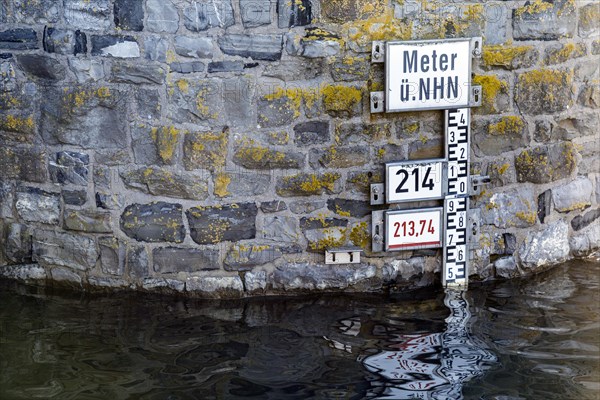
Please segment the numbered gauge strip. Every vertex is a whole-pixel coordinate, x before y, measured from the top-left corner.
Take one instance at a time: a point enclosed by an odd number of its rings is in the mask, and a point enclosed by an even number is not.
[[[468,198],[464,197],[449,197],[445,199],[444,209],[445,213],[444,246],[444,260],[443,283],[445,287],[447,284],[460,285],[466,283],[467,273],[468,251],[467,242]]]
[[[442,236],[443,222],[442,224],[443,210],[441,206],[437,208],[429,208],[405,210],[389,211],[385,212],[385,251],[393,251],[432,248],[442,247],[443,235]]]
[[[446,155],[448,162],[447,194],[450,195],[464,196],[468,195],[469,187],[469,151],[470,109],[446,110]]]
[[[445,177],[446,175],[445,160],[438,159],[436,160],[428,160],[386,163],[386,199],[387,203],[396,203],[410,201],[417,201],[433,199],[442,199],[445,194]]]

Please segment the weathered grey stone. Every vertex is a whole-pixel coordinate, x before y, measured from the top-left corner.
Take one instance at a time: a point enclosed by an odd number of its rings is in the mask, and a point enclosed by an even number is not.
[[[538,206],[537,215],[540,222],[543,223],[545,222],[545,218],[550,215],[552,208],[552,192],[550,189],[545,191],[538,196]]]
[[[110,81],[116,82],[134,84],[161,84],[165,82],[166,70],[161,65],[157,64],[122,63],[115,63],[112,64]]]
[[[41,264],[63,266],[83,271],[89,270],[94,267],[99,255],[97,250],[95,241],[80,234],[71,234],[59,232],[36,229],[33,233],[33,260]]]
[[[340,215],[345,216],[350,216],[360,218],[367,215],[371,213],[372,209],[368,202],[360,200],[344,199],[337,198],[333,199],[328,199],[327,201],[328,209]]]
[[[375,277],[376,273],[376,267],[372,265],[362,264],[349,266],[347,265],[325,266],[305,263],[303,264],[288,264],[278,267],[273,274],[273,285],[275,289],[290,290],[305,290],[344,289],[361,283]]]
[[[179,16],[178,11],[174,4],[169,0],[146,0],[147,22],[147,29],[152,32],[176,33],[179,27]]]
[[[67,205],[81,206],[85,204],[87,200],[87,192],[84,190],[63,190],[62,193],[63,202]]]
[[[215,120],[219,117],[219,113],[222,109],[223,99],[221,85],[220,81],[212,79],[200,80],[202,79],[178,79],[168,92],[168,111],[172,120],[179,123],[196,123],[200,121],[208,121]]]
[[[87,53],[87,39],[85,34],[78,30],[77,31],[67,30],[61,30],[45,26],[43,39],[44,51],[51,53],[55,53],[65,55],[76,55],[82,53]]]
[[[225,116],[227,123],[231,126],[248,128],[247,127],[256,125],[256,104],[254,96],[256,82],[252,77],[245,76],[226,79],[223,80],[223,97]],[[212,62],[209,66],[209,73],[211,68]],[[218,72],[216,69],[212,72]]]
[[[89,172],[88,168],[89,162],[89,155],[83,153],[68,151],[57,152],[56,155],[55,161],[50,161],[49,166],[49,172],[52,182],[62,184],[70,184],[86,186],[88,182],[88,176]]]
[[[257,107],[258,113],[258,121],[260,127],[277,127],[291,124],[294,119],[298,117],[300,113],[295,107],[292,101],[286,95],[279,96],[276,94],[271,94],[259,98]]]
[[[36,120],[32,114],[28,115],[24,113],[12,114],[13,113],[0,116],[0,142],[4,143],[9,142],[31,143],[36,141],[37,137],[36,136],[38,128]]]
[[[305,157],[303,153],[278,151],[251,143],[245,144],[239,147],[234,154],[233,161],[237,164],[249,169],[269,170],[276,169],[295,169],[302,168]]]
[[[307,251],[320,253],[329,248],[341,247],[346,244],[346,228],[338,227],[328,227],[330,228],[318,229],[310,229],[303,232],[308,243]]]
[[[66,68],[57,60],[44,55],[30,54],[23,54],[16,57],[18,63],[21,69],[31,76],[45,80],[55,81],[64,79],[66,74]]]
[[[177,293],[184,292],[185,288],[185,282],[180,281],[175,279],[153,278],[145,278],[142,282],[142,289],[154,292],[167,293]]]
[[[98,240],[100,255],[100,266],[103,273],[111,275],[121,276],[124,274],[126,251],[125,246],[117,239],[113,237],[100,237]]]
[[[520,188],[518,189],[512,189],[502,192],[493,194],[488,203],[489,205],[482,209],[482,219],[487,224],[492,224],[499,228],[518,227],[528,227],[534,225],[536,221],[536,211],[535,206],[536,202],[532,188]]]
[[[573,3],[567,0],[559,0],[551,2],[545,0],[538,3],[527,4],[522,7],[518,8],[513,11],[513,37],[517,40],[554,40],[564,37],[572,37],[574,33],[577,23],[577,16],[575,7]]]
[[[383,171],[352,171],[348,173],[348,178],[346,184],[346,189],[352,193],[361,194],[370,194],[370,185],[376,183],[383,183],[384,179]]]
[[[50,145],[67,144],[89,149],[126,149],[128,144],[126,129],[127,121],[127,111],[123,104],[123,94],[116,89],[101,87],[96,89],[89,87],[84,88],[79,87],[66,90],[59,88],[48,89],[44,101],[41,106],[41,133],[46,144]]]
[[[12,3],[12,10],[10,10],[11,22],[33,25],[36,24],[55,23],[59,21],[60,17],[60,2],[56,1],[40,1],[34,2],[27,0],[11,0],[4,3]],[[8,6],[0,3],[0,15],[2,15],[1,9]]]
[[[570,142],[547,146],[541,146],[520,152],[515,158],[515,164],[518,182],[547,183],[556,180],[563,179],[569,177],[576,167],[576,152],[573,146]]]
[[[541,143],[549,142],[551,138],[553,125],[552,123],[546,120],[539,120],[535,122],[534,139],[535,141]]]
[[[126,251],[126,260],[127,270],[130,277],[135,278],[144,278],[148,276],[149,272],[149,265],[148,254],[144,246],[136,246],[128,245]]]
[[[205,69],[205,64],[201,62],[197,61],[191,62],[174,62],[169,64],[169,69],[173,72],[184,74],[203,72]]]
[[[276,189],[276,193],[283,197],[320,195],[325,193],[329,194],[333,194],[341,192],[340,173],[327,173],[317,174],[302,173],[295,175],[281,177],[277,179]]]
[[[516,86],[516,101],[520,111],[526,114],[532,115],[551,114],[566,110],[572,105],[572,87],[573,75],[572,71],[565,70],[537,69],[519,74],[518,74]]]
[[[386,144],[378,149],[376,154],[377,156],[377,160],[382,163],[393,162],[406,159],[406,152],[405,147],[401,145],[391,144]]]
[[[213,171],[218,170],[224,167],[227,154],[227,148],[229,131],[226,128],[222,133],[218,134],[210,132],[196,132],[185,135],[183,163],[186,170],[199,169],[204,169]]]
[[[326,206],[326,202],[321,200],[315,201],[302,200],[298,200],[290,203],[290,211],[295,214],[309,214],[313,212]]]
[[[600,249],[600,224],[595,223],[589,226],[570,238],[569,244],[572,254],[576,257],[585,257],[590,255]]]
[[[415,159],[444,158],[444,144],[441,139],[435,138],[436,139],[418,140],[414,141],[409,145],[408,154],[408,159],[412,160]]]
[[[184,24],[187,29],[193,32],[203,31],[212,28],[227,28],[235,24],[233,8],[230,0],[225,0],[221,1],[215,0],[202,0],[198,1],[194,1],[190,6],[185,8],[183,12],[184,18]]]
[[[271,24],[271,0],[240,0],[240,10],[242,22],[245,28],[250,28]]]
[[[568,224],[561,220],[547,226],[543,231],[529,233],[526,240],[521,246],[519,250],[519,256],[521,264],[525,268],[531,270],[544,266],[549,266],[563,262],[568,258],[570,249],[568,239]]]
[[[50,193],[40,189],[31,187],[25,187],[18,190],[16,196],[16,201],[15,205],[18,215],[24,220],[30,222],[37,222],[54,225],[58,225],[60,216],[60,197],[58,193]]]
[[[145,58],[152,61],[158,61],[163,63],[167,62],[167,52],[169,48],[169,43],[166,39],[159,36],[147,36],[144,42],[144,48]]]
[[[596,109],[600,108],[600,89],[597,85],[590,83],[586,83],[582,88],[580,94],[578,98],[578,104],[591,108]]]
[[[90,2],[79,0],[64,0],[65,16],[68,25],[85,30],[103,30],[109,27],[110,23],[110,16],[111,4],[110,0],[101,0]]]
[[[586,141],[578,144],[579,156],[580,154],[578,169],[578,173],[582,175],[594,174],[600,171],[600,157],[598,157],[598,150],[600,147],[600,136],[596,134],[593,140]]]
[[[556,125],[553,127],[550,139],[553,141],[566,140],[571,140],[575,138],[594,135],[596,132],[595,127],[600,126],[600,115],[596,112],[580,112],[575,115],[564,118],[556,117]]]
[[[311,24],[312,20],[312,0],[301,0],[292,2],[285,0],[278,0],[277,4],[278,18],[278,28],[288,28],[296,26],[302,26]]]
[[[27,28],[17,28],[0,31],[0,49],[11,50],[30,50],[39,48],[37,38],[37,34],[35,30]]]
[[[58,267],[54,267],[49,271],[50,279],[54,285],[58,284],[60,286],[81,289],[82,287],[82,277],[76,272],[70,269]]]
[[[547,65],[560,64],[572,59],[580,58],[586,55],[587,51],[585,44],[581,43],[573,44],[575,43],[563,44],[558,43],[548,46],[545,51],[545,62]]]
[[[574,231],[579,231],[585,228],[591,224],[599,218],[600,218],[600,208],[598,208],[589,211],[582,215],[579,215],[573,218],[571,222],[571,225]]]
[[[112,166],[117,166],[125,164],[129,164],[131,162],[129,152],[127,148],[117,149],[104,149],[100,148],[96,150],[96,154],[95,156],[97,160],[102,160],[103,165]]]
[[[135,96],[137,104],[138,115],[142,118],[150,120],[151,119],[157,119],[157,120],[161,118],[161,111],[162,107],[159,92],[155,89],[151,89],[142,87],[138,87],[135,92]]]
[[[528,132],[528,127],[526,122],[523,118],[514,116],[508,116],[495,119],[481,126],[476,124],[475,132],[472,136],[474,147],[477,154],[488,155],[497,155],[523,147],[527,146],[530,140]]]
[[[309,162],[312,168],[316,169],[327,168],[331,168],[335,169],[340,168],[346,168],[365,165],[370,162],[370,153],[368,148],[360,146],[352,147],[339,147],[333,146],[326,150],[311,149],[309,155]]]
[[[94,168],[94,172],[93,181],[96,189],[111,189],[111,182],[114,174],[112,169],[109,169],[108,167],[100,165],[96,165]]]
[[[7,228],[6,239],[4,247],[4,251],[8,260],[14,263],[21,264],[31,263],[32,259],[32,230],[25,225],[13,223],[8,225]]]
[[[74,73],[80,83],[85,82],[91,80],[96,81],[104,78],[105,74],[103,62],[99,60],[89,60],[74,58],[69,58],[69,66],[70,70]]]
[[[91,53],[92,56],[111,56],[117,58],[135,58],[140,57],[140,51],[136,39],[130,36],[104,35],[102,36],[94,35],[90,37],[92,46]]]
[[[264,218],[263,229],[261,233],[261,237],[268,240],[272,240],[278,242],[298,242],[300,235],[297,227],[296,218],[283,216],[269,216]]]
[[[274,201],[261,202],[260,207],[261,211],[264,213],[273,213],[283,211],[288,209],[288,208],[285,202],[280,200],[272,200]],[[1,185],[0,187],[0,192],[1,190]]]
[[[244,70],[244,62],[240,60],[236,60],[234,61],[222,61],[210,62],[208,65],[208,73],[233,72],[239,72]]]
[[[174,47],[177,54],[185,57],[204,58],[212,58],[213,54],[213,44],[210,38],[203,37],[195,38],[197,37],[180,36],[176,36],[174,42]]]
[[[4,179],[16,179],[31,182],[37,182],[42,183],[46,181],[48,176],[46,154],[42,148],[36,147],[24,147],[26,148],[16,147],[0,146],[0,170]]]
[[[21,281],[27,283],[38,283],[47,279],[47,274],[46,270],[42,267],[36,264],[29,264],[25,265],[5,266],[0,267],[0,276],[4,278],[16,280]]]
[[[552,196],[555,209],[560,212],[568,212],[573,210],[586,208],[591,205],[593,186],[592,182],[586,177],[579,177],[564,185],[552,189]]]
[[[253,35],[235,34],[226,34],[218,38],[218,43],[223,53],[229,55],[247,57],[258,60],[273,61],[280,60],[283,46],[283,40],[281,35],[263,35],[257,34]]]
[[[267,271],[247,271],[244,276],[244,281],[245,287],[248,292],[253,292],[263,290],[267,287]]]
[[[144,26],[143,23],[144,17],[143,0],[115,0],[114,5],[114,21],[117,28],[125,30],[138,31],[142,31]]]
[[[64,227],[69,230],[72,230],[91,233],[112,233],[112,223],[111,214],[107,212],[88,210],[65,210],[64,215]]]
[[[496,276],[507,279],[518,277],[520,273],[515,260],[513,256],[508,256],[510,257],[505,257],[497,259],[494,263],[494,267],[496,272]]]
[[[153,249],[153,267],[154,271],[163,274],[169,274],[183,272],[193,272],[219,269],[219,249],[213,249],[181,248],[173,247],[162,247]]]
[[[325,217],[320,216],[316,217],[302,217],[300,220],[300,227],[302,231],[316,229],[335,227],[346,227],[348,224],[348,220],[331,217]]]
[[[148,204],[133,204],[125,208],[120,221],[121,230],[128,236],[139,241],[150,242],[172,242],[179,243],[183,242],[186,234],[182,216],[182,206],[179,204],[160,202],[156,202]]]
[[[186,213],[189,223],[191,237],[197,244],[212,244],[224,241],[236,241],[255,238],[256,232],[255,221],[258,209],[255,203],[239,203],[237,204],[230,204],[214,207],[194,207],[186,211]]]
[[[322,75],[323,73],[323,65],[320,60],[298,59],[284,59],[279,61],[279,63],[266,65],[263,74],[263,76],[276,78],[283,81],[287,81],[310,80]],[[292,70],[296,72],[293,75],[288,72]]]
[[[259,195],[266,193],[269,187],[271,179],[270,175],[266,174],[241,172],[242,173],[230,172],[226,172],[222,173],[218,173],[214,178],[215,184],[214,194],[222,198],[229,197],[239,197],[244,198]]]
[[[14,194],[14,188],[11,183],[0,180],[0,218],[10,218],[13,216]]]
[[[322,144],[327,142],[330,140],[329,127],[329,121],[308,121],[295,125],[294,130],[295,134],[294,141],[297,145],[303,145]]]
[[[87,283],[91,288],[92,290],[96,290],[111,289],[110,292],[113,289],[132,289],[135,287],[126,280],[120,278],[114,277],[88,276],[87,279]]]
[[[95,192],[95,199],[96,207],[99,208],[109,210],[114,210],[119,209],[123,207],[125,203],[125,196],[118,193],[109,193]]]
[[[318,58],[331,57],[335,56],[339,54],[341,50],[341,46],[339,40],[302,40],[302,49],[301,56],[308,58]]]
[[[366,56],[363,55],[355,57],[350,56],[339,58],[331,67],[331,72],[332,76],[335,81],[345,81],[349,82],[362,81],[369,79],[370,65],[370,59]]]
[[[598,22],[600,19],[600,4],[596,2],[592,2],[584,6],[579,9],[579,19],[578,30],[579,36],[583,38],[598,37],[600,34],[600,25]]]
[[[241,244],[233,244],[224,261],[224,268],[228,271],[248,271],[259,265],[271,263],[282,257],[282,253],[278,248],[271,245],[253,244],[254,243],[245,244]]]
[[[152,167],[123,170],[120,174],[125,186],[156,196],[162,196],[195,200],[204,200],[208,195],[208,188],[206,176],[187,172],[169,171],[163,168]]]
[[[195,292],[206,294],[218,295],[219,297],[238,296],[243,292],[243,284],[241,278],[238,276],[207,276],[197,277],[188,277],[185,282],[186,291],[194,293]]]

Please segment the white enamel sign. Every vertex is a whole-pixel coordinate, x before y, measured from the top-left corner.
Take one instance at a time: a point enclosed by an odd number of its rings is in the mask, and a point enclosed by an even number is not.
[[[387,112],[468,107],[470,95],[471,69],[471,44],[470,39],[458,39],[454,40],[432,41],[386,42],[386,82],[385,107]]]
[[[389,211],[385,212],[385,230],[386,234],[385,247],[385,251],[401,250],[420,249],[442,247],[442,222],[443,208],[435,208]]]
[[[432,199],[439,199],[443,197],[443,181],[444,164],[443,160],[425,160],[423,161],[411,161],[390,163],[386,164],[386,189],[387,203],[394,203],[408,201],[416,201]]]

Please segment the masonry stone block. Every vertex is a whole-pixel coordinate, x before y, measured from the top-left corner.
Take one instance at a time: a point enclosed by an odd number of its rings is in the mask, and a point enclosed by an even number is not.
[[[284,176],[277,179],[276,189],[276,193],[282,197],[305,196],[320,195],[325,193],[330,194],[338,193],[342,191],[339,173],[327,172],[329,173],[301,173],[294,175]]]
[[[272,178],[269,174],[249,172],[220,172],[214,175],[214,194],[220,198],[235,197],[243,198],[266,194]]]
[[[263,239],[270,240],[277,242],[295,243],[299,241],[300,236],[297,225],[296,217],[276,216],[269,216],[264,218],[262,234],[261,236]]]
[[[202,0],[200,1],[195,1],[183,10],[184,22],[185,27],[192,32],[198,32],[207,30],[213,28],[227,28],[235,24],[234,13],[231,0],[216,1],[210,0]]]
[[[110,80],[114,82],[133,84],[161,84],[164,82],[166,75],[166,69],[159,64],[148,64],[117,62],[113,62],[111,70],[111,75]]]
[[[224,167],[227,154],[227,147],[229,139],[229,131],[226,129],[219,133],[207,132],[196,132],[185,135],[184,147],[183,164],[186,170],[203,169],[214,171]]]
[[[158,61],[163,63],[167,62],[167,53],[169,49],[169,41],[166,39],[159,36],[147,36],[144,41],[144,50],[145,58],[152,61]]]
[[[370,160],[370,153],[368,148],[363,146],[349,147],[342,147],[332,146],[325,150],[315,149],[311,149],[309,153],[309,162],[312,168],[316,169],[327,168],[331,168],[335,169],[361,166],[367,164]]]
[[[117,238],[110,236],[98,238],[99,254],[100,267],[103,273],[116,276],[123,276],[125,269],[126,247]]]
[[[228,271],[251,271],[254,267],[274,262],[276,260],[282,257],[282,252],[276,247],[272,245],[257,244],[251,243],[237,243],[232,246],[224,260],[224,268]]]
[[[219,119],[219,112],[222,108],[223,100],[221,82],[217,80],[203,79],[187,79],[181,78],[169,84],[168,99],[168,108],[167,110],[173,121],[180,123],[197,123],[203,121],[213,121]]]
[[[163,274],[176,274],[182,272],[193,272],[219,269],[219,261],[220,253],[218,249],[205,249],[189,248],[167,247],[161,247],[153,249],[153,270],[158,273]]]
[[[58,29],[50,27],[45,27],[43,39],[44,51],[51,53],[55,53],[63,55],[68,55],[87,54],[87,35],[79,30],[74,31]]]
[[[55,160],[49,162],[49,172],[51,181],[55,183],[64,184],[70,184],[86,186],[88,182],[89,166],[89,154],[70,151],[57,152]]]
[[[114,0],[114,22],[116,27],[124,30],[137,31],[142,31],[144,26],[143,22],[144,16],[143,0]]]
[[[144,193],[156,196],[162,196],[195,200],[204,200],[208,195],[207,175],[186,172],[170,171],[164,168],[150,167],[143,167],[143,168],[123,170],[120,175],[126,187],[138,190]]]
[[[313,8],[311,0],[300,0],[292,2],[284,0],[277,0],[278,24],[278,28],[290,28],[296,26],[303,26],[311,24],[313,16]]]
[[[273,213],[287,210],[288,208],[285,202],[280,200],[272,200],[274,201],[261,202],[260,207],[261,211],[264,213]]]
[[[110,26],[111,18],[111,0],[96,0],[92,2],[84,0],[64,0],[64,13],[66,21],[68,25],[79,29],[86,30],[101,31],[106,29]]]
[[[560,212],[567,212],[579,209],[581,210],[590,206],[591,204],[593,189],[592,181],[586,177],[580,176],[575,179],[561,186],[552,189],[552,197],[555,209]]]
[[[488,155],[497,155],[527,146],[530,141],[527,122],[524,118],[516,116],[506,116],[491,120],[487,123],[481,124],[474,124],[474,134],[472,136],[473,145],[477,154]]]
[[[84,190],[62,190],[62,197],[63,201],[66,205],[83,206],[87,201],[87,192]]]
[[[585,213],[586,214],[579,215],[575,217],[571,220],[571,225],[574,231],[579,231],[585,228],[594,223],[600,218],[600,208],[596,208]]]
[[[32,77],[48,81],[59,81],[64,79],[66,75],[66,68],[59,62],[55,59],[45,55],[31,54],[23,54],[16,57],[18,64],[22,70]]]
[[[300,123],[294,126],[294,142],[298,145],[309,145],[326,143],[330,140],[329,125],[330,125],[328,121],[309,121]]]
[[[253,239],[256,235],[256,226],[255,222],[258,209],[255,203],[236,203],[219,206],[211,207],[193,207],[186,211],[190,229],[190,234],[195,243],[202,244],[213,244],[225,241],[237,241],[245,239]]]
[[[271,24],[271,0],[240,0],[240,12],[243,25],[247,28],[251,28]]]
[[[60,197],[58,193],[53,193],[32,187],[25,187],[18,189],[16,195],[16,201],[15,206],[19,217],[28,222],[36,222],[53,225],[58,225],[60,217],[61,206],[60,203]]]
[[[39,48],[36,31],[29,28],[16,28],[14,29],[9,29],[0,31],[0,49],[5,50],[30,50]]]
[[[372,209],[369,202],[361,200],[335,198],[333,199],[327,199],[327,205],[329,210],[342,216],[349,216],[359,218],[361,218],[371,213]]]
[[[518,182],[546,183],[565,178],[571,175],[575,169],[577,165],[576,157],[577,153],[572,143],[566,142],[545,146],[541,146],[521,151],[515,158],[515,164]]]
[[[31,228],[22,224],[12,223],[7,226],[4,250],[6,256],[10,262],[18,264],[32,263],[32,235],[33,233]]]
[[[17,179],[29,182],[35,182],[42,183],[46,181],[48,175],[47,164],[47,156],[45,150],[41,147],[26,147],[0,146],[0,169],[3,173],[4,179]]]
[[[154,202],[147,204],[133,204],[125,208],[121,216],[120,226],[122,231],[128,236],[139,241],[146,242],[168,242],[181,243],[185,239],[186,233],[183,223],[182,212],[182,205],[163,202]]]
[[[64,229],[90,233],[112,233],[112,220],[110,212],[91,210],[72,210],[64,210]]]
[[[257,34],[253,35],[239,34],[226,34],[219,37],[217,41],[222,52],[227,55],[236,56],[258,60],[275,61],[280,60],[283,47],[283,40],[281,35],[269,35]]]
[[[193,61],[191,62],[173,62],[169,64],[169,67],[172,72],[183,74],[188,74],[200,72],[204,72],[205,68],[205,63],[197,61]]]
[[[139,246],[131,244],[126,246],[126,268],[129,275],[133,278],[146,278],[149,274],[149,264],[148,253],[144,246]]]
[[[169,0],[146,0],[147,24],[147,29],[152,32],[163,33],[176,33],[179,28],[179,14],[175,5]]]
[[[96,245],[95,240],[80,234],[74,234],[52,231],[36,229],[33,233],[33,260],[43,265],[56,266],[62,266],[81,271],[86,271],[94,268],[99,255]]]
[[[563,262],[568,258],[570,249],[568,238],[568,224],[564,221],[560,220],[547,226],[544,230],[537,232],[530,232],[525,241],[519,248],[519,256],[522,266],[528,270],[543,266],[549,266]]]
[[[572,89],[573,72],[569,70],[538,69],[518,74],[516,86],[516,101],[521,111],[526,114],[531,115],[550,114],[560,112],[569,108],[572,103],[572,97],[571,93]]]
[[[60,3],[57,1],[40,1],[34,2],[27,0],[11,0],[10,2],[4,1],[7,3],[12,3],[12,9],[10,13],[10,22],[32,25],[36,24],[55,23],[59,22],[60,18]],[[0,5],[0,12],[3,7],[7,7],[4,5]]]
[[[482,209],[482,218],[485,224],[492,224],[499,228],[520,227],[527,227],[535,225],[537,214],[537,203],[532,189],[511,189],[506,191],[493,194],[490,198],[487,206]]]
[[[517,40],[555,40],[564,37],[573,37],[577,23],[577,13],[573,2],[566,0],[551,1],[543,0],[538,2],[531,2],[513,10],[513,37]]]
[[[131,36],[103,35],[91,35],[91,56],[110,56],[116,58],[135,58],[140,57],[140,51],[139,46],[135,38]]]

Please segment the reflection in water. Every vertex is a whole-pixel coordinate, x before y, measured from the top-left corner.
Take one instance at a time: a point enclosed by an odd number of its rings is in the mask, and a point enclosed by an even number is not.
[[[84,296],[43,294],[40,290],[0,282],[0,400],[25,399],[275,399],[416,399],[597,399],[600,388],[600,264],[577,263],[522,282],[509,282],[467,291],[442,293],[431,291],[390,296],[323,296],[293,299],[257,299],[241,301],[193,301],[140,296]]]
[[[443,332],[417,335],[399,335],[397,344],[390,346],[398,350],[386,351],[364,358],[362,362],[367,369],[385,378],[380,382],[376,391],[383,394],[374,398],[389,399],[463,399],[462,388],[463,383],[475,377],[482,375],[497,358],[469,333],[469,323],[471,315],[468,303],[462,291],[447,290],[443,303],[449,308],[450,314],[446,319],[446,327]],[[386,387],[382,393],[381,386]]]

